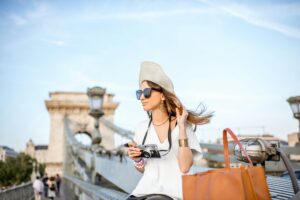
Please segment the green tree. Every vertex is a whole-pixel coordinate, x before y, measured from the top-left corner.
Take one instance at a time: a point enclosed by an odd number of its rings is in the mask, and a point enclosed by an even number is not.
[[[41,176],[42,177],[45,173],[45,166],[46,168],[45,164],[39,164],[38,167],[39,165],[38,170],[38,171]]]
[[[21,153],[15,158],[7,158],[5,162],[0,161],[0,185],[1,187],[5,186],[6,187],[15,184],[17,185],[23,183],[21,182],[26,182],[30,181],[31,176],[33,169],[33,162],[36,162],[36,160],[27,155],[23,153]]]

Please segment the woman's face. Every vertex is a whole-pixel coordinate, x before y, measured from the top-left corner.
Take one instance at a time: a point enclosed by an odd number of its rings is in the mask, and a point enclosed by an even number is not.
[[[152,90],[151,92],[151,96],[149,98],[145,98],[143,93],[142,96],[141,94],[140,100],[142,104],[144,110],[146,111],[150,111],[155,109],[159,107],[163,99],[163,95],[162,93],[158,91]],[[144,90],[146,88],[151,88],[145,80],[141,85],[141,90]]]

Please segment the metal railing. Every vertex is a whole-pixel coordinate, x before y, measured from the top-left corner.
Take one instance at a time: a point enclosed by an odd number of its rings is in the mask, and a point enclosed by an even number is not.
[[[74,132],[73,134],[68,127],[68,124],[71,123],[70,119],[65,119],[65,128],[66,144],[65,155],[64,178],[67,187],[64,187],[69,191],[73,191],[76,198],[80,198],[84,196],[94,200],[105,199],[105,200],[116,199],[120,200],[128,198],[128,193],[105,187],[106,185],[101,182],[97,184],[96,183],[97,176],[102,177],[111,182],[110,178],[104,174],[108,174],[103,171],[103,162],[101,161],[99,162],[99,157],[113,157],[118,154],[123,155],[119,153],[121,152],[109,150],[109,151],[98,145],[84,145],[77,141],[74,136]],[[125,133],[124,129],[121,134],[125,137],[131,132]],[[117,177],[116,172],[119,171],[114,171],[115,175],[110,177]],[[112,170],[111,165],[106,165]],[[111,126],[113,124],[106,123]],[[122,187],[117,187],[121,189],[122,191]],[[113,130],[116,131],[117,127]],[[118,155],[118,161],[120,158]],[[118,166],[114,164],[113,166]]]
[[[200,145],[203,151],[203,158],[207,160],[209,162],[213,162],[217,163],[222,164],[224,163],[223,148],[223,144],[214,144],[200,143]],[[266,161],[266,165],[265,165],[267,173],[268,172],[280,173],[287,170],[281,159],[278,163],[278,161]],[[300,155],[300,146],[291,147],[289,146],[282,146],[281,148],[284,153],[288,155]],[[241,163],[240,160],[239,162],[235,156],[231,156],[230,157],[230,162],[234,164]],[[230,144],[229,145],[229,150],[231,155],[233,154],[234,149],[234,145]],[[296,168],[300,168],[300,163],[298,162],[293,162],[293,167]]]
[[[32,183],[30,182],[15,186],[8,189],[0,191],[0,199],[3,200],[30,200],[34,198],[34,193],[32,185]]]

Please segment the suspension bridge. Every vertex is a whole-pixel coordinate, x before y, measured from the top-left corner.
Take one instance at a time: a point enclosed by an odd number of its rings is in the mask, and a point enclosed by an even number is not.
[[[114,148],[108,148],[104,145],[98,144],[85,145],[76,139],[75,135],[79,133],[87,133],[92,139],[91,129],[88,125],[88,121],[83,119],[87,118],[88,108],[85,98],[82,103],[78,102],[75,110],[73,103],[67,98],[55,98],[56,92],[51,102],[46,102],[48,110],[51,114],[51,139],[50,144],[57,144],[48,149],[54,153],[50,159],[49,165],[53,171],[60,170],[63,178],[61,190],[61,196],[55,199],[80,200],[119,200],[126,199],[135,187],[142,175],[135,169],[133,164],[126,154],[126,148],[121,145]],[[114,135],[121,137],[123,143],[130,141],[133,137],[133,132],[119,127],[113,123],[109,114],[113,114],[112,109],[112,104],[108,105],[107,117],[100,118],[100,125],[101,133],[105,136],[102,143],[105,144],[105,138],[110,138]],[[267,180],[272,198],[273,200],[288,199],[293,196],[293,192],[291,180],[278,177],[268,176]],[[28,199],[33,198],[32,185],[29,183],[23,186],[0,192],[0,199],[6,200],[21,199]],[[200,143],[203,150],[203,158],[210,161],[223,162],[224,158],[216,152],[221,152],[223,148],[221,144],[214,144]],[[189,173],[194,173],[208,170],[210,168],[202,167],[196,163],[191,169]],[[287,148],[283,149],[289,154],[299,154],[299,147],[295,148]],[[73,113],[65,109],[59,109],[63,106],[65,108],[72,104]],[[232,162],[236,162],[236,158],[232,157]],[[73,117],[81,114],[81,118]],[[26,194],[28,198],[23,198]],[[61,101],[58,104],[56,100]],[[60,115],[56,115],[59,111]],[[56,137],[60,137],[59,141]],[[61,153],[58,156],[57,152]],[[231,152],[233,148],[231,145]]]

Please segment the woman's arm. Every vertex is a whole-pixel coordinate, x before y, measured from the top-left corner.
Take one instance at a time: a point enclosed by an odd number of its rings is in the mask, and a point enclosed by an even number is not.
[[[182,145],[179,145],[178,154],[178,161],[180,169],[182,173],[187,173],[190,169],[193,163],[193,157],[191,149],[188,146],[187,136],[186,129],[186,121],[188,114],[188,112],[184,109],[183,108],[181,116],[180,113],[178,109],[176,109],[177,117],[177,121],[179,128],[179,143]]]

